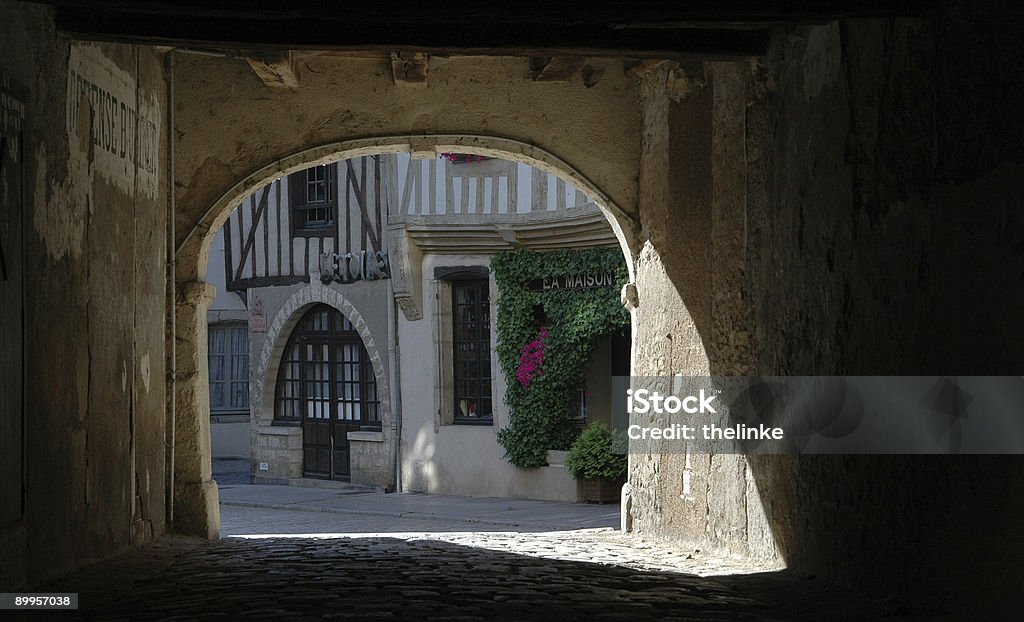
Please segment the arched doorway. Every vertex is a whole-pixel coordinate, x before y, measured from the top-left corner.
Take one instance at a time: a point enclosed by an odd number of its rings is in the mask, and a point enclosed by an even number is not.
[[[274,424],[302,426],[303,472],[304,477],[348,481],[351,475],[349,433],[368,430],[381,431],[381,405],[376,379],[369,355],[356,329],[342,313],[325,304],[316,304],[304,314],[290,337],[283,354],[276,384],[274,418]]]

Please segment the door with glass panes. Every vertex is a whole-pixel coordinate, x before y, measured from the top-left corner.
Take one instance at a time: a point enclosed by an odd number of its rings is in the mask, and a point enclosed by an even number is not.
[[[303,433],[303,471],[305,477],[340,480],[348,480],[350,476],[350,456],[349,431],[381,430],[380,409],[376,380],[370,359],[359,335],[345,316],[328,305],[317,305],[303,316],[288,343],[279,373],[275,422],[301,425]]]

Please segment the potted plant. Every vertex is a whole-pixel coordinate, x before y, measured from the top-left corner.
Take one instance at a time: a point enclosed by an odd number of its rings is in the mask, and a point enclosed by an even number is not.
[[[617,502],[619,498],[621,487],[625,480],[627,469],[627,458],[625,454],[614,452],[615,438],[608,426],[602,422],[595,422],[586,428],[572,445],[565,460],[565,466],[569,469],[573,476],[582,482],[584,501],[594,503]]]

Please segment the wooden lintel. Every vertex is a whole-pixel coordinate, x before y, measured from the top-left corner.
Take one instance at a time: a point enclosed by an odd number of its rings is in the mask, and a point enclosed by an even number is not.
[[[423,88],[427,86],[429,63],[429,54],[421,52],[404,52],[393,51],[391,55],[391,65],[393,78],[396,85]]]
[[[539,81],[566,81],[572,79],[587,63],[588,58],[581,56],[552,56],[540,68],[535,70],[533,76],[534,80]]]
[[[269,87],[294,89],[298,88],[298,78],[293,53],[289,50],[283,51],[247,52],[244,57],[248,64],[265,85]]]

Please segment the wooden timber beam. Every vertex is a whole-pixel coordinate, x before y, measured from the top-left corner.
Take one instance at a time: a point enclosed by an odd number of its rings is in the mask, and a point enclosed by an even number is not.
[[[727,0],[711,3],[688,0],[643,0],[626,3],[597,3],[581,0],[519,0],[511,2],[460,3],[456,5],[385,1],[373,3],[326,3],[320,0],[141,0],[130,2],[113,0],[28,0],[55,7],[58,32],[76,39],[150,44],[185,48],[319,50],[341,53],[374,53],[387,58],[393,50],[438,55],[485,55],[539,57],[583,56],[588,57],[687,60],[732,60],[763,56],[772,30],[785,25],[825,23],[839,19],[890,17],[929,17],[955,0],[819,0],[815,2],[786,0]],[[1009,18],[1020,13],[1015,2],[995,0]]]
[[[904,16],[918,16],[933,11],[936,6],[959,4],[946,0],[724,0],[712,3],[689,0],[636,0],[626,3],[595,3],[591,0],[566,0],[556,3],[545,0],[518,0],[446,4],[385,0],[372,3],[344,3],[335,7],[321,0],[225,0],[134,0],[28,0],[65,9],[76,9],[97,12],[133,13],[162,21],[172,21],[179,17],[193,17],[223,23],[238,20],[286,21],[291,20],[317,20],[348,24],[350,29],[360,29],[371,23],[383,26],[393,23],[417,24],[423,28],[458,24],[505,24],[509,34],[525,38],[530,34],[521,28],[526,23],[551,23],[563,28],[601,26],[605,28],[671,28],[701,24],[735,24],[745,26],[769,23],[801,23],[830,21],[835,19]],[[985,5],[1002,4],[1007,11],[1019,12],[1018,2],[1007,2]]]
[[[653,29],[611,28],[605,24],[568,28],[557,23],[528,23],[512,29],[507,22],[438,24],[387,21],[354,23],[334,18],[313,19],[291,17],[214,19],[186,14],[172,17],[159,16],[122,9],[88,9],[77,6],[58,6],[56,17],[57,29],[62,34],[74,39],[222,50],[319,50],[345,52],[403,53],[421,53],[439,56],[482,56],[637,58],[736,60],[762,56],[767,50],[770,32],[766,29],[725,29],[711,28]]]

